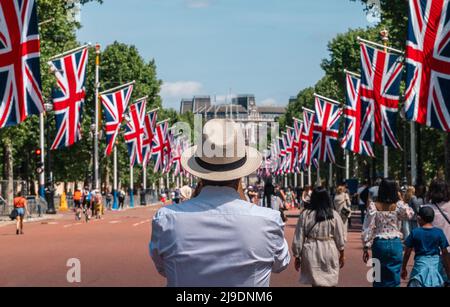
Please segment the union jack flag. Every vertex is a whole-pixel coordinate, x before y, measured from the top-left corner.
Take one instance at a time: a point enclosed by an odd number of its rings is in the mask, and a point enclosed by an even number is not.
[[[295,130],[290,128],[288,128],[285,136],[286,140],[286,172],[289,173],[294,173],[296,169],[297,165],[297,156],[295,136]]]
[[[337,105],[316,96],[315,103],[316,115],[314,125],[314,132],[313,151],[312,156],[316,158],[319,161],[335,163],[334,149],[338,139],[339,127],[339,120],[343,110]]]
[[[17,125],[25,120],[28,116],[42,113],[44,110],[43,99],[41,91],[40,53],[40,43],[38,27],[37,5],[35,0],[20,1],[16,0],[0,0],[0,96],[1,100],[0,107],[0,128]]]
[[[54,150],[69,147],[81,140],[81,125],[83,108],[86,93],[85,88],[86,70],[88,59],[88,49],[85,48],[81,50],[51,62],[49,64],[54,72],[57,80],[58,88],[53,90],[53,108],[55,112],[56,120],[56,126],[57,134],[51,149]]]
[[[101,99],[105,115],[105,119],[106,139],[107,145],[106,150],[106,154],[108,157],[112,153],[121,124],[123,120],[124,114],[130,100],[133,89],[133,85],[130,85],[125,88],[116,92],[108,94],[101,95]]]
[[[312,157],[312,153],[313,141],[314,131],[315,113],[304,109],[303,116],[304,114],[304,121],[303,128],[301,136],[301,140],[303,148],[300,160],[303,166],[307,168],[311,165]]]
[[[152,155],[155,159],[154,170],[155,173],[160,172],[165,172],[166,170],[167,161],[166,157],[168,152],[170,148],[170,143],[168,137],[168,122],[166,121],[161,123],[156,126],[155,135],[153,139],[152,150]]]
[[[365,44],[361,44],[361,70],[362,72],[360,93],[362,106],[362,126],[361,139],[382,145],[397,148],[401,148],[396,138],[396,124],[400,94],[400,84],[402,73],[402,64],[399,56],[392,54],[370,47]]]
[[[142,100],[130,106],[129,117],[126,126],[126,131],[124,135],[125,142],[127,143],[128,150],[130,157],[130,165],[135,167],[136,163],[142,165],[143,161],[143,142],[145,131],[146,101]]]
[[[296,153],[296,160],[297,158],[296,165],[296,172],[300,172],[302,168],[301,161],[301,157],[303,149],[302,143],[301,139],[303,130],[303,121],[302,121],[298,119],[294,119],[294,143],[293,145],[295,149]]]
[[[346,104],[343,112],[346,120],[345,123],[344,136],[341,142],[342,149],[343,148],[361,155],[367,155],[374,158],[374,154],[371,143],[366,141],[361,140],[361,103],[359,94],[360,88],[360,79],[347,73],[346,78]]]
[[[406,55],[407,88],[405,96],[405,102],[406,118],[424,125],[450,132],[450,25],[450,0],[409,0],[409,25]]]
[[[150,160],[152,153],[152,145],[155,132],[155,128],[157,120],[157,110],[149,112],[145,117],[145,121],[144,124],[145,130],[143,142],[143,156],[144,154],[143,160],[144,166],[148,166],[147,165]]]

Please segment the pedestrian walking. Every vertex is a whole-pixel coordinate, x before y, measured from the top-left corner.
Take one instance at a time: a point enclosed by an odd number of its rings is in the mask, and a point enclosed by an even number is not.
[[[111,210],[112,209],[113,199],[113,195],[109,189],[106,192],[106,196],[105,198],[106,202],[106,206],[107,210]]]
[[[125,199],[126,195],[123,189],[122,188],[119,192],[118,198],[119,204],[119,210],[123,210],[124,206]]]
[[[264,206],[268,208],[271,208],[271,197],[273,196],[275,189],[273,185],[272,180],[271,178],[268,178],[265,183],[264,188]]]
[[[449,244],[445,235],[440,228],[433,227],[433,223],[435,216],[434,210],[430,207],[424,207],[419,210],[418,217],[418,222],[420,227],[413,230],[410,235],[405,241],[406,248],[403,261],[402,272],[402,279],[406,281],[408,274],[407,267],[412,251],[415,252],[414,266],[409,280],[408,287],[443,287],[445,284],[444,276],[440,273],[441,254],[446,258],[445,265],[447,276],[450,272],[450,263],[448,260],[448,250]]]
[[[276,189],[273,195],[272,195],[270,203],[271,203],[271,208],[276,211],[280,212],[280,216],[281,216],[283,222],[287,222],[287,218],[284,212],[285,210],[284,204],[280,196],[279,189]]]
[[[182,204],[170,205],[159,210],[153,220],[150,253],[158,271],[167,278],[168,286],[179,287],[269,287],[271,274],[281,272],[288,266],[290,259],[287,243],[284,238],[284,225],[278,212],[251,204],[243,199],[242,178],[255,172],[261,166],[262,156],[256,149],[245,145],[242,128],[232,120],[215,119],[206,123],[201,140],[202,144],[198,148],[215,148],[215,154],[197,150],[197,146],[185,150],[181,159],[182,168],[200,180],[194,198]]]
[[[361,215],[360,217],[361,219],[361,224],[364,224],[368,204],[369,200],[369,190],[368,183],[364,182],[359,188],[357,192],[358,198],[358,207],[360,211]]]
[[[100,191],[96,190],[95,189],[93,197],[94,213],[96,219],[101,219],[103,214],[103,201],[102,196]]]
[[[334,209],[329,195],[326,189],[319,187],[314,189],[311,198],[310,208],[303,211],[300,216],[297,224],[292,247],[293,256],[295,257],[295,269],[300,272],[300,283],[311,285],[314,287],[337,287],[339,279],[339,271],[344,265],[344,250],[345,246],[344,233],[344,227],[341,219],[339,215]]]
[[[311,198],[312,190],[311,186],[306,186],[303,192],[302,197],[302,205],[304,209],[309,209],[310,207],[310,202]]]
[[[336,190],[336,194],[334,198],[334,209],[337,211],[341,218],[344,226],[344,232],[345,242],[347,242],[348,226],[348,222],[351,217],[352,212],[351,207],[351,202],[345,185],[339,185]]]
[[[293,187],[288,187],[285,194],[286,204],[287,211],[288,210],[293,209],[295,206],[295,202],[296,196],[292,188]]]
[[[377,202],[370,202],[362,236],[364,245],[363,261],[367,263],[370,257],[368,249],[372,248],[372,257],[380,262],[381,276],[381,280],[374,280],[373,287],[396,287],[400,286],[400,280],[402,261],[403,247],[402,243],[403,235],[401,231],[401,221],[410,220],[414,214],[413,210],[401,199],[400,191],[397,182],[391,179],[383,179],[380,184],[377,197]]]
[[[443,180],[438,179],[433,181],[430,185],[428,195],[428,204],[424,206],[430,207],[434,210],[435,218],[433,222],[433,226],[442,229],[446,237],[447,241],[450,241],[450,186]],[[444,260],[441,262],[441,268],[440,270],[443,276],[445,281],[448,285],[450,281],[450,276],[444,273],[442,262],[446,262],[450,261],[449,259],[450,255],[443,255]],[[450,252],[450,248],[446,249]]]
[[[23,227],[23,222],[25,215],[29,215],[29,213],[27,205],[27,201],[22,192],[19,192],[15,198],[14,197],[13,204],[15,213],[12,213],[17,216],[15,217],[16,221],[16,235],[22,235],[24,234]]]

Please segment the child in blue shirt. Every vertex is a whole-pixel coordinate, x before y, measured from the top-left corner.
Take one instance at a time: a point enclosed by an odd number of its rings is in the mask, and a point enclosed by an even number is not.
[[[449,244],[442,230],[432,226],[434,220],[435,214],[433,209],[429,207],[422,207],[419,211],[417,221],[421,227],[414,229],[405,241],[406,248],[404,255],[402,273],[402,279],[406,280],[408,275],[407,266],[413,249],[415,253],[415,261],[413,270],[412,270],[408,287],[443,287],[445,283],[442,270],[441,258],[441,254],[445,256],[448,254],[447,248]],[[444,263],[448,275],[449,275],[450,263]],[[449,259],[446,257],[442,257],[442,259]]]

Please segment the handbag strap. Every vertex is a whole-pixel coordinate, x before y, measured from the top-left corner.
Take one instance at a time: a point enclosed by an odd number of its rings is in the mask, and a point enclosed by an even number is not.
[[[441,214],[450,226],[450,220],[448,216],[446,214],[436,203],[432,204],[438,209]]]

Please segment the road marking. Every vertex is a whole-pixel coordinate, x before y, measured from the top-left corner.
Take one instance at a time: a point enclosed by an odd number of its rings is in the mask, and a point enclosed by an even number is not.
[[[111,221],[108,223],[113,224],[117,224],[122,222],[120,221]]]
[[[133,224],[133,227],[136,227],[150,222],[150,220],[146,220]]]
[[[70,224],[62,226],[65,228],[69,228],[69,227],[82,225],[84,223],[73,223],[75,224]]]

